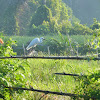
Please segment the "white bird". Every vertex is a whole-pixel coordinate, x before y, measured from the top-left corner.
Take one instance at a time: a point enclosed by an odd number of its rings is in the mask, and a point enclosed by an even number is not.
[[[44,38],[42,36],[41,38],[37,38],[33,39],[27,47],[26,50],[28,50],[32,48],[33,47],[35,47],[39,44],[43,42]]]

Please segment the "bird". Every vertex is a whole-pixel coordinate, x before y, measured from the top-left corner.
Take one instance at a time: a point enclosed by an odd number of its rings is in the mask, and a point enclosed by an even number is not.
[[[27,45],[26,50],[28,50],[32,48],[33,47],[35,47],[39,44],[43,42],[44,38],[45,37],[39,37],[41,38],[36,38],[32,40],[28,46]]]

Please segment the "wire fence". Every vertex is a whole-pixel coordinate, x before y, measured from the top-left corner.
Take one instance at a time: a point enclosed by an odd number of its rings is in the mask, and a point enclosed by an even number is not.
[[[15,91],[22,90],[33,91],[47,94],[53,94],[65,96],[76,97],[86,98],[95,99],[95,97],[91,97],[84,95],[79,95],[70,93],[56,92],[52,91],[40,90],[31,88],[27,88],[15,87],[6,87],[5,85],[5,89],[6,88],[13,90],[11,89],[17,90]]]
[[[0,57],[0,59],[9,59],[16,58],[29,59],[29,58],[36,59],[64,59],[77,60],[100,60],[100,57],[97,58],[93,57],[81,57],[77,56],[79,57],[73,56],[75,57],[70,56],[72,57],[60,56],[51,56],[47,57],[47,56],[42,57],[38,57],[34,56],[32,57],[18,56],[13,56],[9,57]]]

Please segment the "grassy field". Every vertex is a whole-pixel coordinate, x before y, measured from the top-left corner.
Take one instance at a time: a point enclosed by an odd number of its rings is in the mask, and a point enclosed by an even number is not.
[[[36,60],[38,59],[32,60],[33,59],[29,60],[28,61],[31,69],[32,79],[32,83],[34,88],[37,88],[38,87],[42,89],[46,89],[48,88],[49,90],[58,91],[60,92],[60,88],[62,92],[72,92],[74,87],[75,87],[75,81],[73,77],[69,76],[62,76],[56,75],[53,73],[61,73],[66,72],[64,73],[69,73],[76,74],[74,73],[81,75],[81,74],[88,75],[92,73],[99,68],[99,66],[100,62],[98,61],[93,61],[87,62],[89,61],[84,61],[68,60],[40,60],[42,59]],[[36,80],[36,84],[35,82],[34,80]]]
[[[17,45],[20,46],[22,46],[22,44],[28,44],[26,43],[37,37],[43,37],[47,40],[50,40],[52,38],[59,39],[60,38],[59,35],[53,35],[55,36],[47,35],[45,36],[5,36],[4,39],[5,41],[7,38],[11,38],[16,41],[17,41]],[[72,40],[78,42],[80,44],[86,43],[89,38],[90,40],[92,36],[88,35],[71,35],[73,36],[69,36]],[[64,37],[66,37],[65,35]]]
[[[30,75],[29,79],[26,81],[31,80],[30,84],[29,82],[28,84],[29,84],[35,89],[45,90],[61,92],[68,93],[73,93],[74,89],[77,84],[79,84],[75,79],[75,77],[70,76],[66,76],[56,75],[53,73],[64,73],[62,72],[76,74],[82,75],[81,74],[85,75],[89,75],[89,74],[93,73],[99,69],[100,61],[85,61],[81,60],[83,61],[71,60],[52,60],[44,59],[46,60],[38,59],[28,59],[28,63],[30,67],[30,72],[29,70]],[[43,93],[31,92],[24,92],[24,93],[18,96],[14,95],[15,99],[20,100],[20,98],[25,98],[27,100],[38,100],[40,99],[42,95],[44,95]],[[47,95],[42,98],[41,100],[70,100],[70,97],[60,96],[47,94]]]
[[[41,36],[32,36],[34,37],[26,36],[5,36],[4,38],[5,42],[7,38],[11,38],[16,41],[17,46],[13,46],[14,51],[17,52],[18,55],[23,55],[23,43],[25,47],[29,44],[29,42],[33,40],[34,38],[39,37],[43,37]],[[82,35],[71,35],[73,36],[69,36],[70,40],[72,43],[75,42],[76,42],[80,45],[82,45],[88,42],[88,40],[90,40],[92,36]],[[62,38],[58,35],[50,36],[51,35],[42,36],[45,38],[45,39],[42,44],[44,46],[40,47],[44,49],[41,51],[45,52],[45,50],[47,54],[47,46],[50,46],[51,39],[55,39],[59,41],[60,44],[60,41],[63,42],[61,39]],[[68,36],[64,35],[63,38],[66,38]],[[82,50],[82,48],[79,49]],[[51,47],[52,49],[52,46]]]

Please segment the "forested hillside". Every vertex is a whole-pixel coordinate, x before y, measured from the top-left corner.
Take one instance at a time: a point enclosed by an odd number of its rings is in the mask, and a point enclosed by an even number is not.
[[[61,33],[63,27],[64,29],[66,25],[70,27],[71,26],[71,22],[69,21],[72,17],[72,10],[66,5],[61,1],[63,0],[58,1],[58,0],[40,0],[8,0],[6,2],[3,0],[1,0],[0,3],[0,21],[0,32],[3,32],[4,34],[11,35],[30,35],[34,34],[32,33],[33,31],[38,34],[38,33],[41,34],[41,32],[44,33],[50,33],[57,32],[59,27],[60,29]],[[45,19],[46,17],[43,19],[42,20],[42,21],[38,18],[37,20],[41,22],[41,26],[39,23],[40,26],[36,27],[32,24],[35,24],[32,22],[34,18],[32,17],[36,16],[36,19],[38,15],[41,19],[41,15],[39,15],[39,13],[41,10],[39,12],[38,8],[39,7],[43,8],[44,4],[47,10],[48,8],[49,13],[51,13],[50,16],[51,14],[50,20],[48,25],[48,20]],[[41,31],[41,29],[42,27],[42,30],[46,30],[45,31]],[[64,31],[64,33],[66,33],[66,29]],[[44,23],[42,26],[43,21]],[[43,15],[43,16],[47,16],[45,15]],[[62,23],[63,25],[63,26],[61,25]],[[48,14],[47,17],[49,16]],[[75,17],[74,19],[76,20]],[[45,27],[48,26],[47,28]],[[36,13],[37,15],[35,15]],[[44,22],[45,21],[47,22]]]
[[[100,19],[99,16],[100,9],[98,0],[94,1],[95,0],[89,1],[91,0],[77,0],[73,1],[67,0],[6,0],[6,2],[3,0],[1,0],[0,3],[0,32],[3,32],[4,34],[11,35],[29,35],[38,34],[36,35],[45,34],[54,34],[60,32],[63,34],[69,33],[70,34],[77,34],[75,33],[83,34],[82,30],[86,29],[86,33],[92,33],[92,30],[88,29],[88,27],[83,25],[84,26],[80,25],[80,23],[89,25],[90,27],[90,24],[93,24],[93,18],[95,18],[98,20]],[[78,31],[77,33],[77,29],[72,26],[82,27],[81,31]],[[44,12],[46,13],[43,13]],[[76,22],[78,23],[75,23]]]

